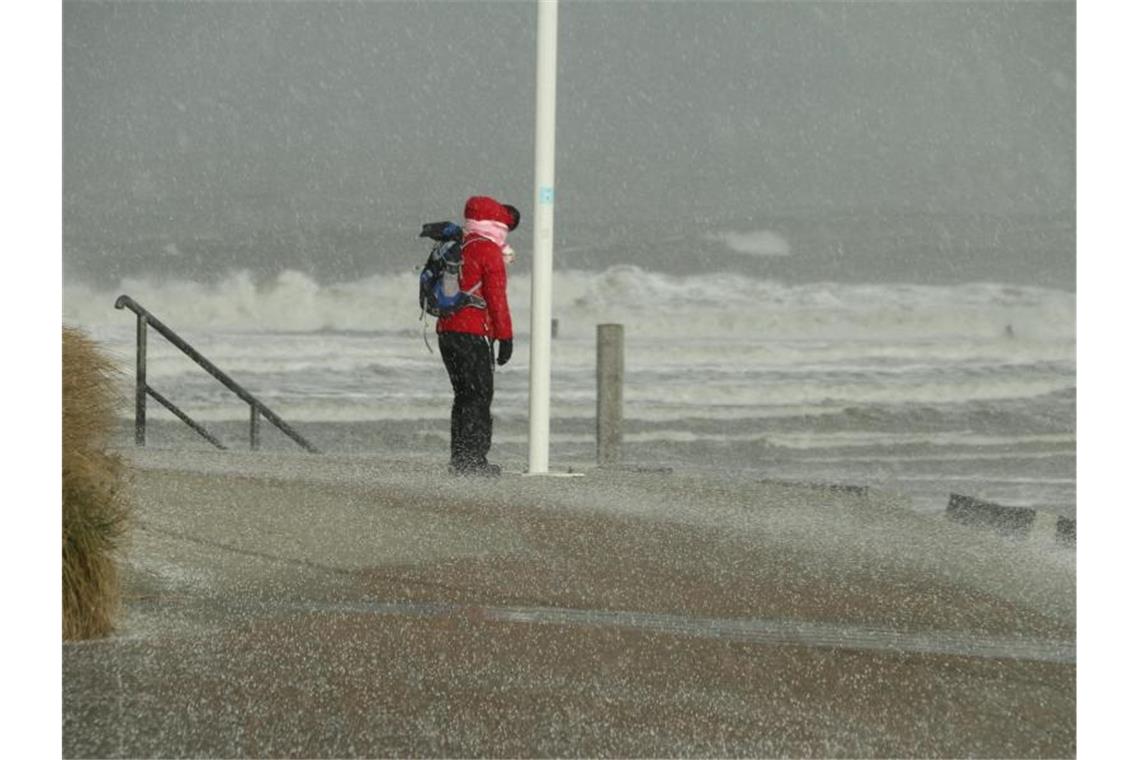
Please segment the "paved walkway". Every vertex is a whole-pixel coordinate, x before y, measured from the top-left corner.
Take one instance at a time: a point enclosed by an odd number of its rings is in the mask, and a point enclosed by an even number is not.
[[[124,625],[110,640],[64,645],[64,755],[69,756],[787,756],[1071,756],[1075,754],[1074,571],[1072,551],[1016,543],[912,512],[889,495],[698,475],[594,472],[577,479],[508,477],[498,481],[451,480],[425,462],[381,462],[359,457],[150,452],[135,453],[138,518],[128,564]]]

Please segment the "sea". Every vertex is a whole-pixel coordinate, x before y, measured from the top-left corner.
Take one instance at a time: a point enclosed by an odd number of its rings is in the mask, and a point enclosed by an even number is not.
[[[796,243],[784,232],[759,228],[704,232],[698,239],[661,241],[662,248],[726,250],[715,266],[671,266],[684,257],[675,250],[623,264],[599,255],[555,264],[551,382],[550,466],[553,470],[589,468],[596,460],[596,334],[600,324],[624,325],[623,462],[634,468],[733,472],[736,476],[873,487],[907,495],[917,511],[944,511],[951,492],[1075,517],[1076,409],[1075,290],[1061,277],[1043,284],[1006,276],[1013,268],[893,280],[848,269],[842,278],[828,279],[825,266],[798,277],[782,276],[779,267],[796,256]],[[135,275],[64,280],[64,323],[81,327],[104,346],[122,370],[124,397],[120,445],[133,445],[133,390],[136,342],[135,314],[113,307],[122,293],[136,300],[324,452],[447,461],[451,391],[435,342],[433,321],[417,305],[417,274],[429,248],[409,234],[403,260],[339,278],[294,262],[275,268],[219,267],[204,278],[184,269],[141,271]],[[249,407],[151,329],[147,349],[147,382],[232,449],[249,449]],[[493,460],[520,472],[527,470],[531,277],[527,265],[510,272],[509,296],[516,333],[514,359],[495,373]],[[170,448],[213,448],[152,399],[148,408],[148,445]],[[294,442],[263,421],[260,445],[265,450],[297,449]],[[153,242],[158,256],[177,256],[175,242]]]

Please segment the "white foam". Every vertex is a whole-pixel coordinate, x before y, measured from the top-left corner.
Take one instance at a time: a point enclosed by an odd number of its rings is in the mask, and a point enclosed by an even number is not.
[[[1075,333],[1075,295],[1064,291],[986,283],[945,286],[901,284],[861,285],[826,283],[788,285],[721,272],[681,277],[646,271],[634,266],[615,266],[603,272],[559,271],[554,277],[554,314],[560,321],[560,336],[592,337],[596,323],[623,322],[630,337],[667,337],[680,341],[730,335],[769,340],[807,339],[824,340],[1002,338],[1010,325],[1018,339],[1005,344],[1016,352],[1019,340],[1073,342]],[[416,296],[417,273],[411,270],[370,276],[356,281],[321,285],[305,274],[289,270],[260,285],[246,272],[235,272],[215,283],[126,279],[112,292],[68,282],[64,291],[64,320],[90,328],[129,324],[131,315],[113,310],[114,298],[125,292],[176,330],[299,331],[342,330],[418,333],[422,327]],[[518,274],[510,278],[509,295],[517,333],[529,331],[529,276]]]
[[[787,239],[778,233],[768,230],[758,230],[745,232],[733,231],[706,234],[706,239],[722,242],[731,250],[738,253],[754,256],[788,256],[791,252],[791,246]]]

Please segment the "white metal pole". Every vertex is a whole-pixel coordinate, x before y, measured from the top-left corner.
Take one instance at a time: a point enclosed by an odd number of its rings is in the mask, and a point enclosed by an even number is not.
[[[529,403],[529,474],[540,474],[549,472],[549,460],[552,288],[556,96],[558,0],[538,0],[536,87],[535,182],[535,199],[534,251],[531,299],[531,325]]]

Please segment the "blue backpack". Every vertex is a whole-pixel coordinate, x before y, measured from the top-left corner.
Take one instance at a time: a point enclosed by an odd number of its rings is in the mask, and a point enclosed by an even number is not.
[[[420,274],[419,283],[419,299],[421,311],[436,317],[447,317],[467,306],[487,308],[483,299],[461,289],[459,284],[462,267],[462,229],[450,221],[424,224],[420,235],[436,241]]]

